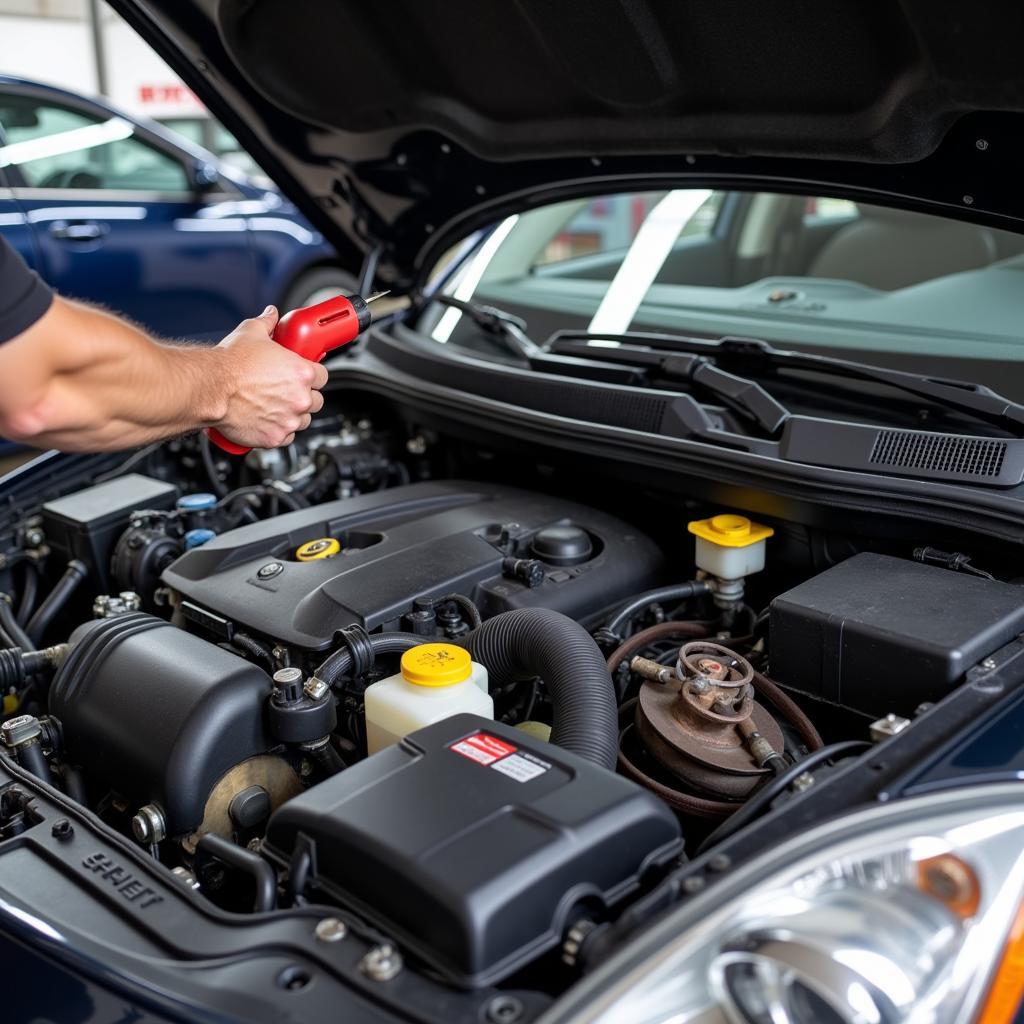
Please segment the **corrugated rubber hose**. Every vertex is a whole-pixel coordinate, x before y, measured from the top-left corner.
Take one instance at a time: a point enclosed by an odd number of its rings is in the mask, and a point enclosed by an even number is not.
[[[558,612],[542,609],[517,609],[492,617],[459,641],[474,659],[487,667],[492,688],[540,677],[545,682],[553,707],[552,742],[609,770],[615,769],[618,746],[617,708],[614,687],[602,653],[588,632],[575,621]]]

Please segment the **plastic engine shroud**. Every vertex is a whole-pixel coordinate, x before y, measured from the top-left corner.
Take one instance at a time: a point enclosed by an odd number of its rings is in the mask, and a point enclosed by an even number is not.
[[[662,557],[655,543],[626,523],[588,507],[521,490],[466,482],[415,484],[325,504],[233,530],[181,556],[162,575],[163,582],[187,601],[183,610],[211,632],[223,627],[216,617],[293,647],[317,651],[331,647],[338,630],[356,622],[369,630],[400,628],[415,599],[458,592],[476,600],[484,618],[517,607],[551,607],[585,623],[629,596],[656,584]],[[532,587],[507,564],[509,559],[533,560],[532,540],[543,528],[571,524],[584,529],[593,546],[576,564],[545,565],[540,584]],[[322,538],[337,538],[342,550],[333,557],[299,562],[295,551],[305,543]]]

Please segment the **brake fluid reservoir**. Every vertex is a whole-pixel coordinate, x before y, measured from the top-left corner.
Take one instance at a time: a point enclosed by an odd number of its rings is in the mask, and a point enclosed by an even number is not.
[[[737,607],[743,598],[745,577],[764,569],[766,541],[774,532],[771,527],[753,522],[746,517],[732,514],[719,514],[708,519],[688,522],[688,531],[696,536],[695,563],[699,569],[715,578],[714,600],[718,606],[726,609]]]
[[[426,643],[411,649],[402,655],[400,673],[370,684],[364,695],[367,747],[370,754],[395,743],[411,732],[456,714],[468,712],[489,719],[494,717],[493,699],[488,694],[487,668],[471,660],[469,653],[459,646],[442,643]]]

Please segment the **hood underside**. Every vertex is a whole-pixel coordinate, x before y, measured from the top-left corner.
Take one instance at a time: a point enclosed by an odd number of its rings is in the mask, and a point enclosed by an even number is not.
[[[510,211],[565,195],[694,183],[798,191],[807,188],[941,212],[1020,231],[1024,213],[1020,184],[1024,152],[1024,6],[1007,2],[788,0],[754,4],[697,0],[390,0],[303,0],[113,0],[113,5],[150,41],[354,265],[376,249],[380,279],[405,288],[457,237]]]

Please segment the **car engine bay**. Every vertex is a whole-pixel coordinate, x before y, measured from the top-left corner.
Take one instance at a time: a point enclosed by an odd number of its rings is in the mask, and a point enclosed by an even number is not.
[[[87,810],[96,824],[215,912],[254,920],[300,908],[320,908],[319,941],[358,935],[366,947],[355,968],[373,984],[411,973],[440,992],[536,993],[550,1000],[656,914],[673,871],[906,728],[1024,630],[1019,586],[977,567],[969,555],[878,531],[868,538],[677,494],[455,441],[390,415],[325,416],[291,449],[229,461],[194,436],[143,450],[110,471],[54,482],[38,504],[10,501],[0,513],[0,674],[3,696],[2,753],[21,779],[0,785],[0,849],[57,833],[32,787]],[[95,852],[77,867],[121,883],[109,855]]]

